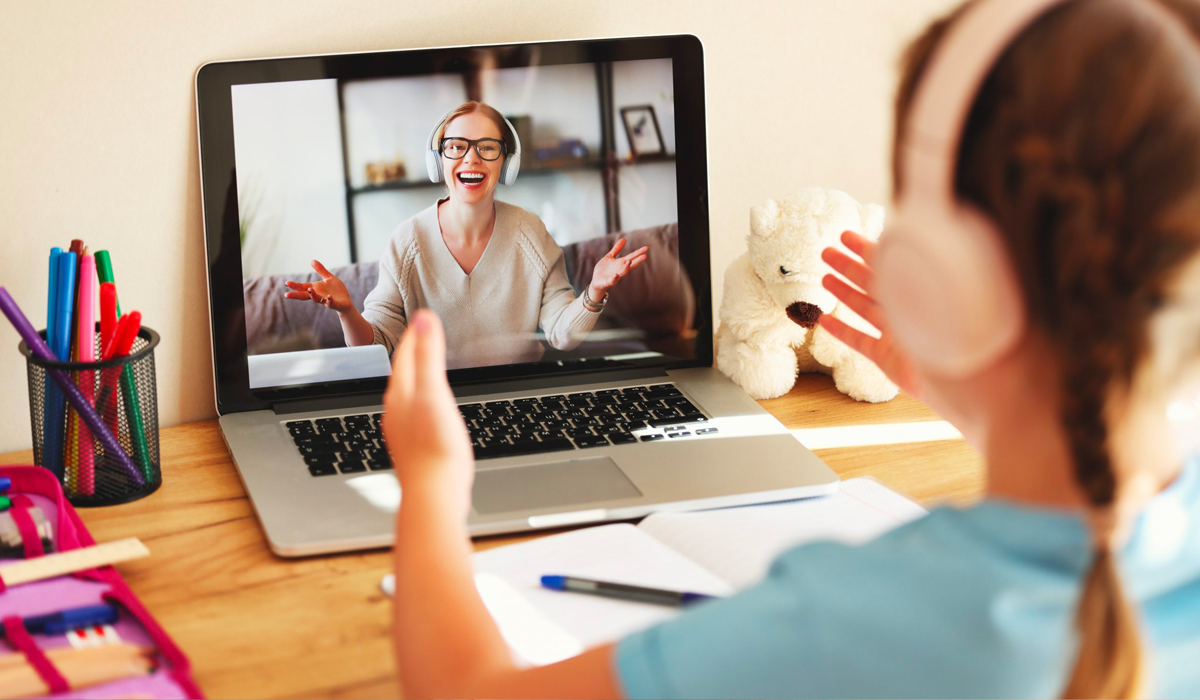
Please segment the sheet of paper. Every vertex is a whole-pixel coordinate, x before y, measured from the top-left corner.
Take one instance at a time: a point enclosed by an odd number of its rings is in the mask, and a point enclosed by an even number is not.
[[[481,552],[473,556],[477,584],[490,611],[515,654],[528,663],[546,663],[570,656],[589,647],[613,640],[679,614],[676,608],[543,589],[539,584],[541,575],[558,574],[715,595],[729,595],[733,590],[724,581],[632,525],[620,524],[583,529]],[[547,625],[559,627],[563,634],[559,634]],[[531,608],[541,613],[532,615]]]
[[[858,478],[844,481],[838,493],[828,496],[781,503],[686,513],[658,513],[645,518],[638,527],[675,551],[681,553],[738,589],[749,587],[764,577],[772,560],[779,554],[799,544],[820,540],[833,540],[854,544],[866,542],[895,527],[925,515],[927,511],[915,502],[872,479]]]

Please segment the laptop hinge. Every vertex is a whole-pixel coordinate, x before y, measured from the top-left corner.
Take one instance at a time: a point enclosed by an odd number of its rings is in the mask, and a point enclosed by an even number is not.
[[[666,371],[661,366],[618,369],[575,374],[540,377],[526,377],[518,379],[458,384],[453,385],[453,392],[458,397],[475,395],[514,392],[536,392],[542,390],[582,384],[607,383],[667,376]]]
[[[453,385],[454,395],[459,396],[500,393],[536,391],[580,384],[607,383],[668,376],[662,367],[640,367],[552,377],[526,377],[518,379]],[[278,401],[271,406],[275,414],[280,415],[314,411],[324,411],[383,404],[383,393],[365,393]]]
[[[324,411],[383,404],[383,393],[374,393],[353,394],[323,397],[288,400],[276,402],[271,407],[276,415],[280,415],[314,411]]]

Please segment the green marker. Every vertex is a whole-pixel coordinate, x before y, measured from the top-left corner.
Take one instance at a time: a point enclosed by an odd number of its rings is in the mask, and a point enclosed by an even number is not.
[[[134,459],[141,469],[148,485],[153,481],[153,470],[146,440],[143,420],[131,366],[127,364],[122,369],[120,380],[122,390],[126,398],[125,407],[127,422],[129,426],[134,450]],[[115,283],[111,259],[108,250],[100,250],[95,253],[97,275],[101,284],[108,282]],[[119,318],[121,313],[118,291],[117,300],[117,313]]]
[[[8,497],[0,496],[0,512],[8,510],[11,506],[11,501]]]

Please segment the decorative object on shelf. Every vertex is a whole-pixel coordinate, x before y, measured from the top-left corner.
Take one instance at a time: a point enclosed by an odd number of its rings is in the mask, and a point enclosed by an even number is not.
[[[804,188],[789,198],[767,201],[751,208],[748,251],[735,260],[725,272],[723,296],[719,311],[721,324],[716,339],[716,367],[757,399],[775,398],[791,390],[798,372],[819,372],[831,374],[838,390],[859,401],[880,402],[894,398],[899,390],[876,365],[816,325],[823,312],[863,331],[873,332],[867,323],[822,286],[822,278],[832,270],[820,257],[826,247],[839,245],[840,235],[849,229],[875,241],[883,231],[884,209],[876,204],[862,205],[842,191],[820,188]]]
[[[585,163],[588,155],[588,149],[580,139],[571,138],[554,141],[545,141],[534,144],[533,150],[535,167],[545,169],[577,166]]]
[[[393,160],[367,163],[365,167],[366,179],[370,185],[381,185],[392,182],[405,180],[407,173],[406,165],[403,159],[398,158]]]
[[[620,112],[630,145],[631,153],[634,159],[647,156],[662,155],[666,154],[664,142],[654,108],[650,105],[640,105],[621,108]]]

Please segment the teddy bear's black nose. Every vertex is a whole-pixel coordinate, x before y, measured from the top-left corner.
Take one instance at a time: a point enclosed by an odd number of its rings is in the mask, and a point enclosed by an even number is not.
[[[781,274],[785,276],[790,274],[790,271],[785,268],[786,267],[780,266],[779,270]]]

